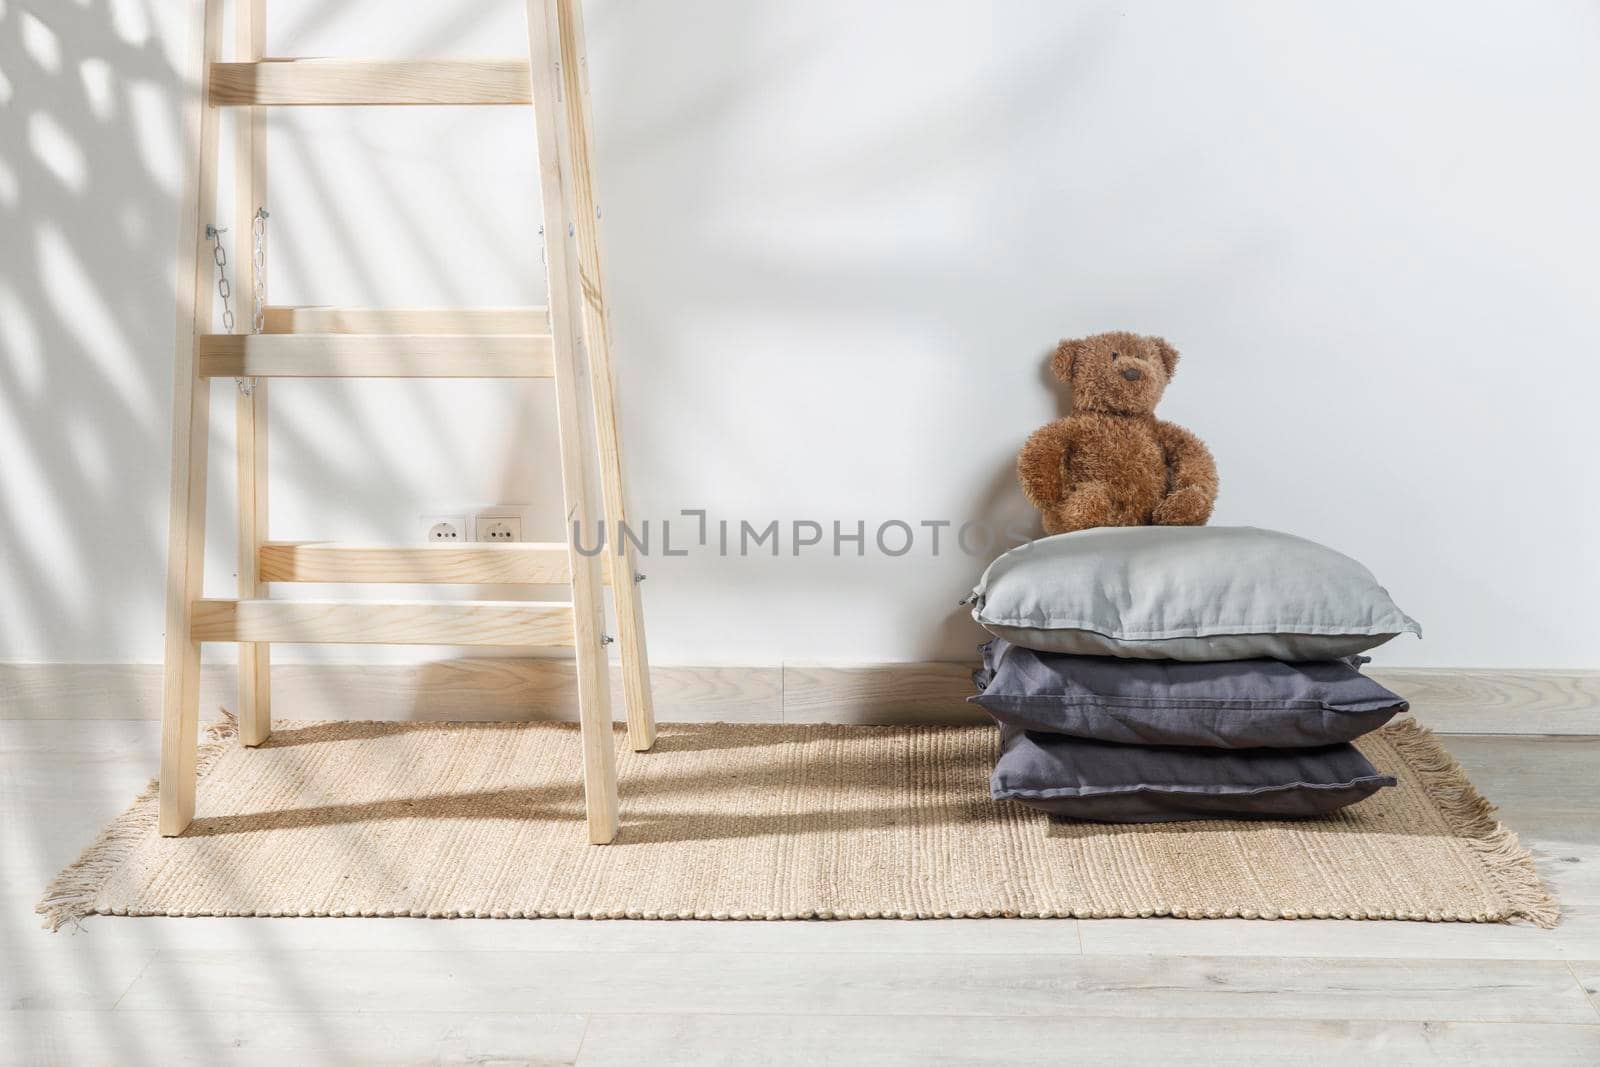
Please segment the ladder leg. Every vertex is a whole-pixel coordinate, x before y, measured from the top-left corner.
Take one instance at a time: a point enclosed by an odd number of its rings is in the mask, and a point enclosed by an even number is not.
[[[589,358],[605,514],[613,543],[606,555],[618,622],[625,705],[631,748],[641,752],[653,747],[656,731],[635,546],[621,534],[627,522],[619,432],[613,386],[608,309],[604,294],[599,208],[595,194],[592,127],[582,15],[578,0],[555,0],[559,15],[563,99],[570,152],[570,170],[584,335]]]
[[[547,236],[546,261],[568,550],[571,573],[577,673],[589,841],[596,843],[611,842],[617,830],[617,789],[608,664],[603,635],[604,611],[599,557],[580,551],[580,535],[592,543],[600,530],[593,460],[597,453],[592,407],[583,394],[588,382],[587,356],[581,343],[578,303],[578,266],[572,234],[572,193],[568,166],[570,149],[558,110],[562,92],[559,80],[559,16],[554,0],[527,0],[526,8],[542,202]]]
[[[656,727],[640,596],[635,577],[637,564],[631,546],[622,554],[612,556],[611,569],[619,631],[625,705],[630,746],[636,751],[646,751],[653,747],[656,737]],[[626,519],[613,519],[613,527],[619,527]],[[608,514],[617,515],[622,513],[608,509]]]
[[[236,421],[239,552],[237,590],[238,599],[258,599],[268,594],[259,577],[260,548],[267,535],[267,424],[268,380],[259,378],[248,393],[240,391],[236,401]],[[240,108],[235,117],[234,255],[238,291],[244,309],[251,309],[257,283],[253,236],[256,212],[266,204],[266,108]],[[259,746],[271,733],[270,672],[270,644],[248,643],[239,645],[239,735],[244,746]],[[266,0],[235,0],[235,59],[246,62],[260,61],[264,53]]]
[[[239,515],[238,599],[256,599],[266,596],[266,588],[259,578],[260,546],[266,538],[267,483],[266,479],[268,382],[258,378],[250,395],[239,394],[236,408]],[[265,743],[271,732],[270,671],[270,644],[264,643],[244,643],[239,646],[239,733],[242,744],[253,747]]]
[[[202,218],[215,203],[218,123],[215,110],[204,106],[208,91],[210,61],[215,59],[221,27],[221,0],[191,0],[191,33],[187,84],[197,88],[185,104],[185,162],[179,226],[171,487],[166,594],[161,759],[158,824],[161,835],[178,835],[191,823],[194,814],[200,655],[199,645],[191,637],[191,603],[200,593],[203,581],[209,383],[196,377],[195,334],[209,327],[212,313],[209,280],[210,261],[200,256]]]
[[[618,790],[615,748],[609,693],[608,660],[599,629],[600,618],[596,618],[587,635],[581,622],[577,623],[579,635],[576,651],[580,708],[580,725],[583,754],[586,819],[589,839],[592,844],[605,844],[613,841],[618,829]]]

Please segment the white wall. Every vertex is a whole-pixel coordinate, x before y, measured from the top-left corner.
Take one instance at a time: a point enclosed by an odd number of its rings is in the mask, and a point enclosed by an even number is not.
[[[1216,522],[1281,527],[1365,560],[1428,633],[1380,652],[1391,665],[1592,667],[1600,573],[1595,387],[1600,384],[1600,16],[1592,3],[1153,3],[590,0],[587,13],[627,457],[636,512],[654,520],[705,507],[714,519],[918,520],[1026,516],[1010,465],[1021,440],[1057,410],[1041,361],[1056,338],[1121,327],[1166,334],[1186,356],[1161,412],[1210,441],[1224,481]],[[181,5],[142,0],[0,0],[0,660],[151,661],[159,658],[168,440]],[[530,121],[511,110],[281,112],[271,128],[274,302],[497,305],[540,301]],[[458,505],[549,502],[559,490],[548,385],[368,383],[274,385],[273,537],[410,540],[419,513]],[[661,662],[873,661],[966,656],[978,636],[956,605],[982,564],[955,552],[930,559],[925,541],[909,556],[649,559],[651,649]],[[517,1],[273,0],[268,34],[273,54],[509,54],[524,44]],[[232,589],[231,384],[217,384],[209,591]]]

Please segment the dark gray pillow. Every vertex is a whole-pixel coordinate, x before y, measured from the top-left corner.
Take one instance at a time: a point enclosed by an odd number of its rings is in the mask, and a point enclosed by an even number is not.
[[[1408,708],[1406,701],[1342,660],[1291,663],[1268,659],[1205,662],[1123,659],[1038,652],[997,639],[982,646],[984,666],[973,675],[980,694],[971,698],[1001,722],[1022,728],[1128,744],[1191,745],[1225,748],[1302,747],[1346,742],[1378,728]]]
[[[1354,803],[1397,781],[1381,773],[1350,743],[1303,749],[1228,749],[1124,745],[1001,727],[1001,754],[991,779],[991,793],[995,799],[1013,799],[1056,815],[1099,822],[1155,822],[1212,819],[1314,817]]]
[[[1155,527],[1096,528],[1052,536],[1015,548],[992,562],[974,590],[974,619],[994,635],[1033,649],[1088,655],[1205,661],[1267,657],[1290,661],[1335,659],[1376,647],[1400,633],[1421,633],[1416,623],[1400,610],[1366,567],[1332,549],[1286,533],[1245,527]]]

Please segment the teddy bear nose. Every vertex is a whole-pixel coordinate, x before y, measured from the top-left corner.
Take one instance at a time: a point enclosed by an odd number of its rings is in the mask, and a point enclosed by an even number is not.
[[[1121,370],[1121,376],[1126,380],[1130,382],[1137,381],[1141,379],[1143,375],[1139,369],[1134,367],[1128,367]]]

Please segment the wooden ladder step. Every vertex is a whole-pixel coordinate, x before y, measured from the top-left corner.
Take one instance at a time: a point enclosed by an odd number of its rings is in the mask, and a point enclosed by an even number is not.
[[[202,377],[532,378],[547,378],[553,375],[552,337],[547,334],[450,335],[442,334],[262,334],[210,334],[197,337],[198,374]]]
[[[355,545],[325,542],[268,541],[259,550],[259,576],[265,582],[357,583],[536,584],[567,584],[571,578],[567,544],[560,543],[462,544],[434,544],[414,546]],[[608,569],[602,568],[604,579],[609,579]]]
[[[264,332],[271,334],[451,334],[461,335],[544,334],[550,332],[546,307],[399,308],[269,305],[264,313]]]
[[[321,601],[203,599],[192,602],[191,639],[198,642],[246,642],[401,644],[570,647],[574,644],[573,613],[569,603],[504,601],[438,602]]]
[[[214,106],[373,106],[400,105],[528,105],[532,103],[528,59],[356,59],[304,58],[300,59],[265,59],[258,62],[213,62],[210,67],[210,103]]]

